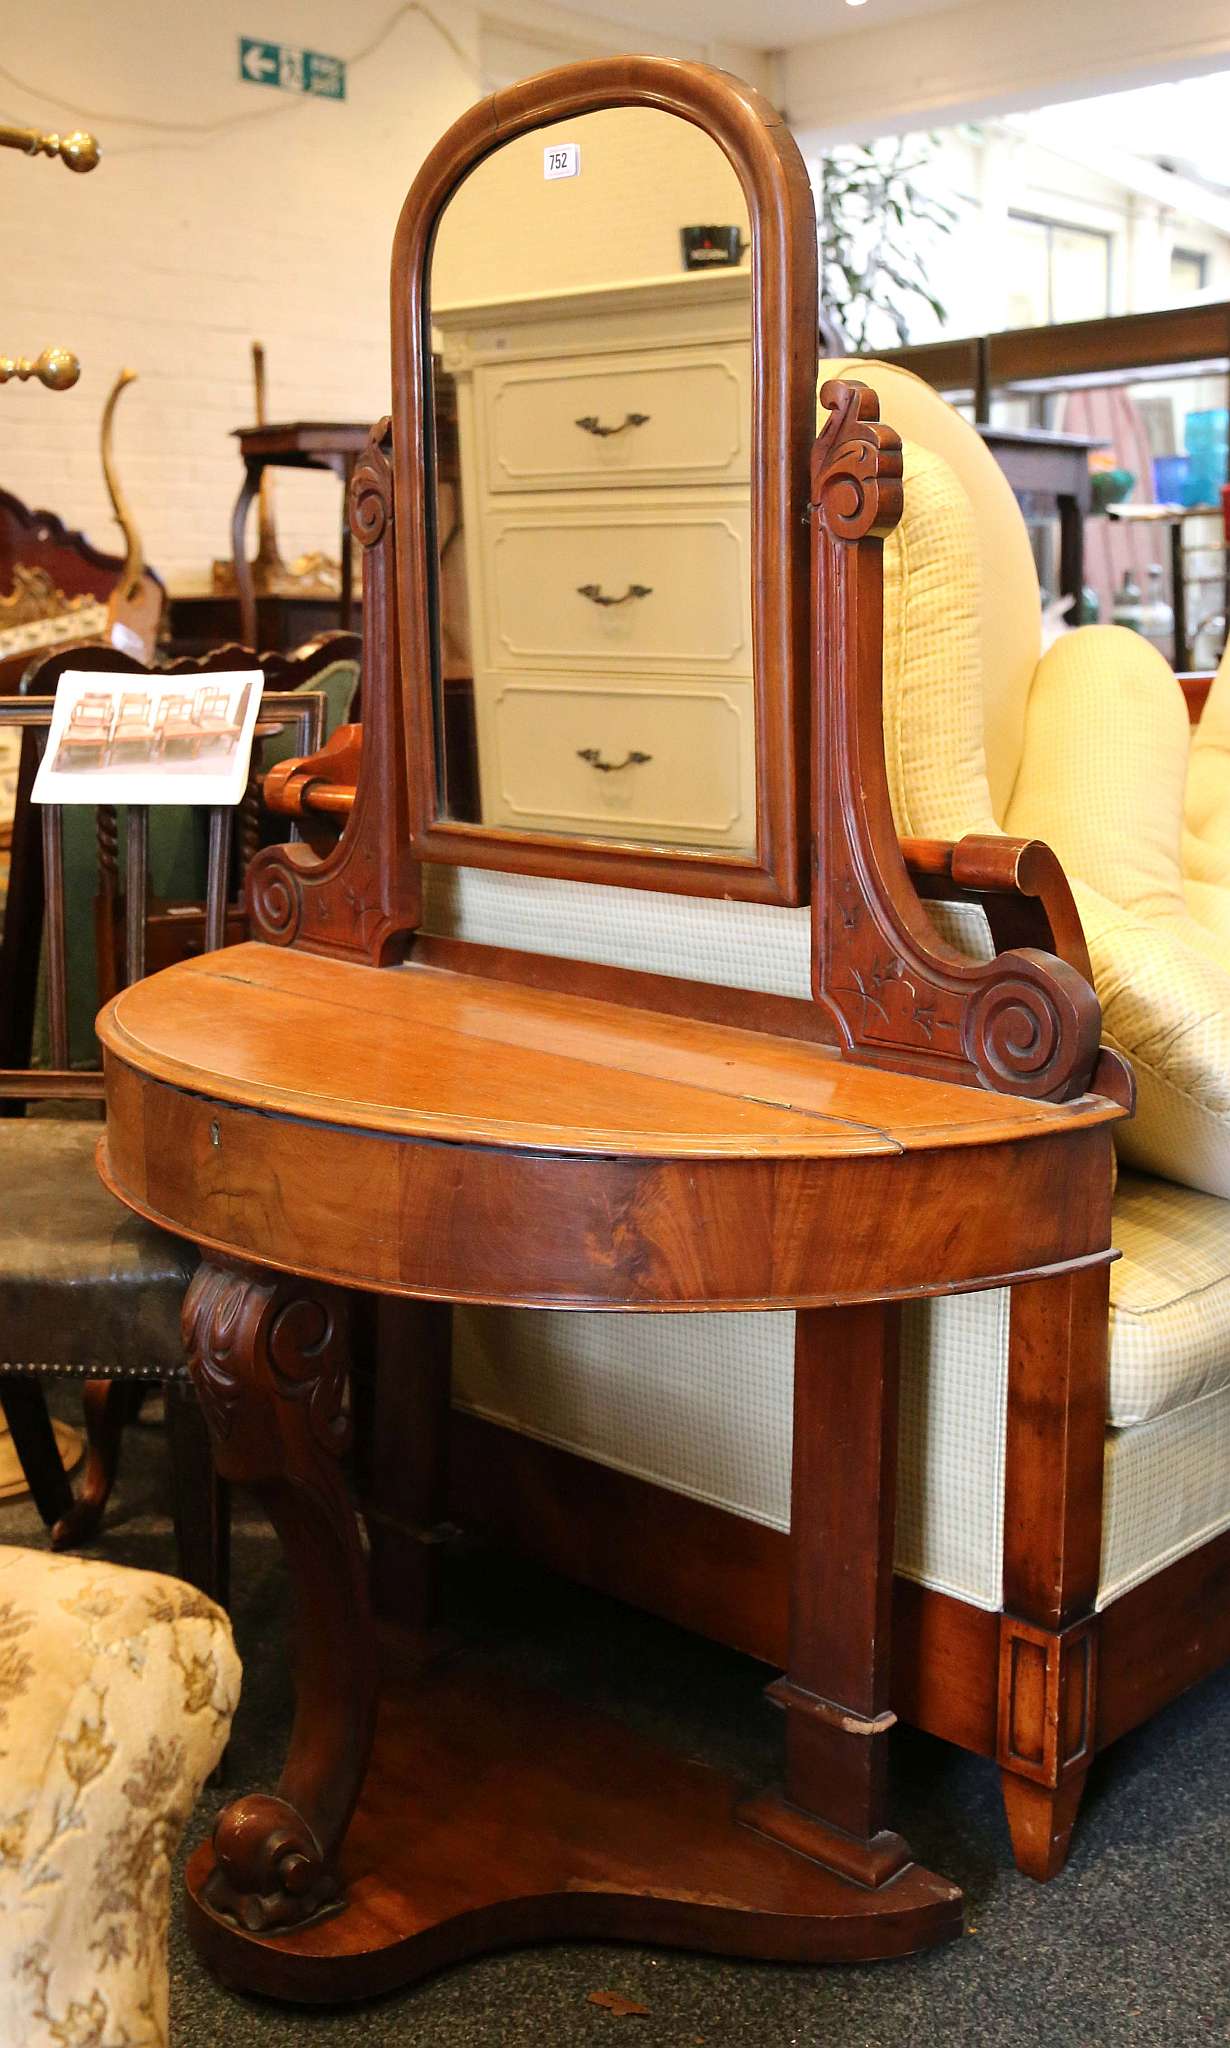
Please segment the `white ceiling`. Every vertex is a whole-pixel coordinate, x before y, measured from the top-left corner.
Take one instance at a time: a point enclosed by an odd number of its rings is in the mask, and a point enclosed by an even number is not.
[[[1159,84],[1041,110],[1024,118],[1034,139],[1062,141],[1078,131],[1084,143],[1096,148],[1098,143],[1161,163],[1223,191],[1230,188],[1230,137],[1227,133],[1227,111],[1230,83],[1225,72],[1168,84]]]
[[[697,43],[718,41],[762,49],[778,49],[896,21],[978,4],[978,0],[865,0],[865,4],[851,7],[846,0],[770,0],[766,6],[754,0],[567,0],[570,11],[653,31],[659,37],[675,34]]]

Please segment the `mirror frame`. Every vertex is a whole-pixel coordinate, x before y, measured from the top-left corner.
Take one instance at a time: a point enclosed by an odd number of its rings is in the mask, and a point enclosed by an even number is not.
[[[401,690],[405,709],[411,852],[415,859],[674,892],[796,904],[807,900],[810,876],[809,789],[809,460],[815,436],[818,308],[816,223],[811,188],[800,152],[781,115],[756,91],[724,72],[689,61],[629,55],[568,64],[501,90],[464,113],[427,157],[402,209],[394,242],[392,273],[393,449]],[[751,546],[753,678],[756,725],[756,848],[738,853],[488,826],[445,817],[435,695],[435,495],[429,285],[432,248],[441,214],[460,182],[499,146],[528,131],[596,110],[645,105],[682,117],[710,135],[732,163],[745,193],[750,219],[752,294]]]

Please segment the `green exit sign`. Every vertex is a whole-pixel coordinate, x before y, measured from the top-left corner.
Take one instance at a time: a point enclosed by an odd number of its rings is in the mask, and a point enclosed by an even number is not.
[[[241,36],[239,40],[239,76],[245,81],[337,100],[345,99],[345,60],[308,50]]]

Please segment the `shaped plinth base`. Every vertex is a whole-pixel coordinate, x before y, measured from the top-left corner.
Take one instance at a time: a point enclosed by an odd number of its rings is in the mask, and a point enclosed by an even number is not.
[[[961,1892],[913,1862],[876,1889],[866,1889],[739,1822],[737,1807],[746,1788],[716,1770],[671,1754],[609,1718],[559,1695],[522,1689],[491,1663],[469,1654],[442,1665],[386,1679],[372,1764],[341,1855],[345,1909],[294,1932],[253,1934],[213,1913],[204,1898],[214,1858],[206,1845],[188,1863],[188,1919],[195,1948],[224,1983],[300,2003],[354,2000],[406,1986],[449,1964],[492,1950],[556,1938],[621,1939],[775,1961],[869,1960],[906,1954],[957,1936],[963,1927]]]

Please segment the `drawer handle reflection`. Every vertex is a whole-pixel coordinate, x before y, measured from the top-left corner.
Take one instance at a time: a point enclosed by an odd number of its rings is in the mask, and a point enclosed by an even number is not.
[[[596,437],[605,438],[622,433],[628,429],[638,427],[649,422],[651,416],[635,412],[629,412],[622,423],[616,426],[602,424],[596,415],[589,415],[578,418],[575,423],[579,428]]]
[[[599,584],[591,583],[576,588],[578,593],[596,605],[604,607],[611,607],[624,604],[631,600],[643,599],[652,593],[652,587],[631,583],[621,597],[604,594]]]
[[[597,771],[605,774],[617,772],[630,766],[647,764],[653,759],[649,754],[631,749],[623,761],[617,762],[602,760],[600,747],[578,750],[578,757],[589,764]]]

